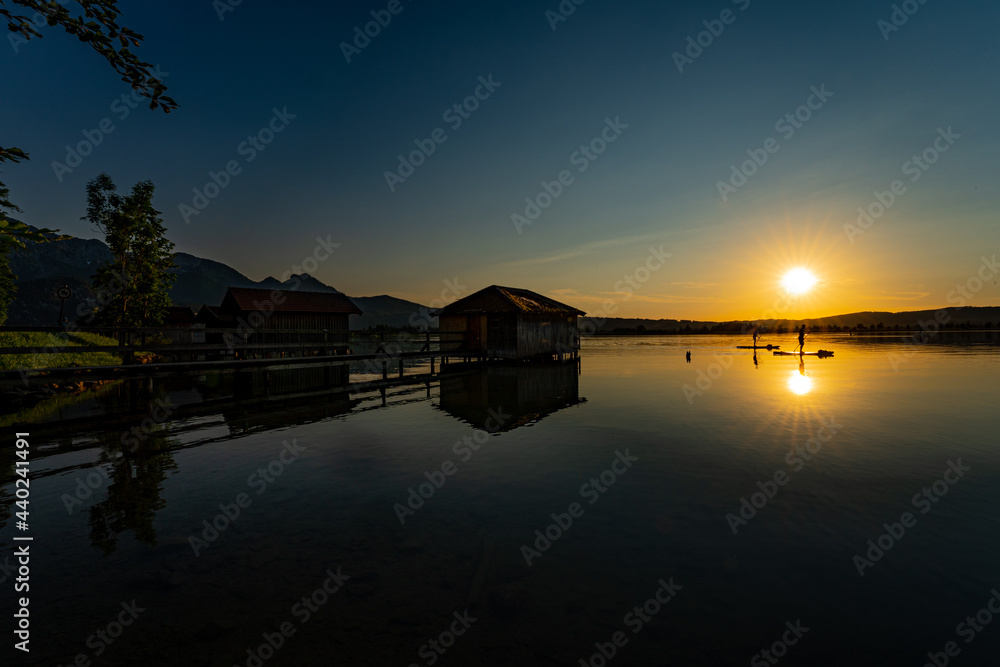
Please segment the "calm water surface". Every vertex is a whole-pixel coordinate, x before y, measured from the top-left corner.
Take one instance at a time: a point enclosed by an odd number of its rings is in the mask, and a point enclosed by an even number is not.
[[[1000,455],[997,412],[1000,353],[995,334],[977,337],[940,337],[912,352],[898,340],[811,335],[806,347],[836,350],[832,359],[778,357],[735,348],[734,337],[609,338],[585,341],[581,367],[484,369],[433,382],[379,391],[253,399],[253,381],[186,377],[137,387],[106,386],[90,396],[62,398],[3,420],[0,552],[6,664],[70,665],[81,654],[94,665],[555,665],[604,664],[598,650],[615,651],[608,665],[771,665],[760,652],[789,665],[922,665],[952,641],[960,651],[951,665],[994,665],[1000,641],[1000,617],[977,632],[958,624],[981,611],[1000,586]],[[10,651],[15,522],[13,432],[31,431],[31,656]],[[792,336],[767,341],[793,347]]]

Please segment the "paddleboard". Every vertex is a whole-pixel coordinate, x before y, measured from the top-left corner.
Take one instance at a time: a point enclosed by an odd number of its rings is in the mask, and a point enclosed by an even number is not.
[[[776,351],[772,354],[776,356],[806,356],[829,357],[834,356],[834,351],[820,350],[815,352],[807,352],[803,353],[784,351]]]

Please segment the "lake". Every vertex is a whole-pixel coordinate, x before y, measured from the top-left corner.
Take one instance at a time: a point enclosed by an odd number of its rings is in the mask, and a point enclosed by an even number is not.
[[[734,348],[747,341],[725,336],[586,338],[580,364],[458,370],[432,382],[348,393],[291,386],[285,398],[259,395],[252,380],[213,376],[103,386],[88,394],[58,397],[4,421],[0,547],[5,651],[17,664],[172,665],[748,665],[922,665],[934,659],[957,665],[994,664],[1000,636],[1000,567],[1000,455],[997,417],[1000,339],[996,333],[939,335],[916,347],[897,336],[810,335],[806,348],[835,350],[834,358],[786,357]],[[15,431],[30,432],[30,655],[12,651],[10,630],[16,563]],[[796,340],[788,334],[762,340],[791,350]]]

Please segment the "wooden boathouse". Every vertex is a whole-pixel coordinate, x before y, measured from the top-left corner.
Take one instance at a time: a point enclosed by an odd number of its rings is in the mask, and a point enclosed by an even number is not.
[[[493,285],[430,313],[439,318],[441,337],[441,350],[470,358],[513,361],[578,358],[580,346],[578,319],[584,312],[529,290]]]
[[[363,313],[346,295],[338,292],[316,292],[230,287],[219,307],[204,306],[198,315],[198,323],[209,329],[233,329],[233,334],[219,333],[209,334],[207,343],[219,343],[231,338],[235,347],[247,349],[265,346],[280,348],[282,344],[289,344],[289,351],[280,353],[281,357],[290,356],[341,355],[350,353],[349,316]],[[260,358],[260,353],[238,354],[238,358]]]

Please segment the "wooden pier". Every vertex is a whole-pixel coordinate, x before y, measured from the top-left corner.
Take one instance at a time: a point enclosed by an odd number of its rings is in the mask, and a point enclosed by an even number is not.
[[[122,362],[114,365],[39,367],[34,362],[20,369],[0,371],[0,381],[25,385],[48,384],[62,381],[106,380],[179,374],[199,374],[208,372],[277,371],[312,368],[344,368],[340,384],[349,385],[351,372],[377,376],[365,383],[403,379],[408,369],[431,367],[428,376],[434,376],[448,366],[478,364],[488,361],[479,350],[467,349],[462,333],[418,334],[350,331],[267,329],[242,332],[231,329],[187,329],[143,328],[120,330],[93,328],[66,331],[57,328],[0,327],[0,332],[51,333],[65,341],[65,345],[0,348],[0,355],[41,355],[103,352],[121,357]],[[98,333],[121,342],[116,345],[70,345],[75,333]],[[577,348],[565,350],[551,357],[551,361],[579,361]],[[141,363],[137,360],[148,354],[163,360]],[[356,348],[374,349],[370,352],[356,353]]]

